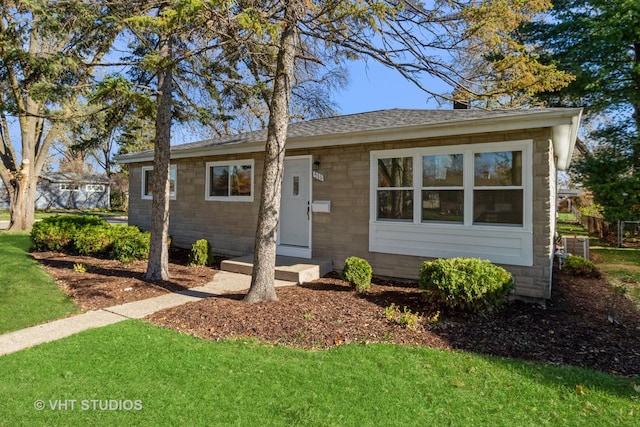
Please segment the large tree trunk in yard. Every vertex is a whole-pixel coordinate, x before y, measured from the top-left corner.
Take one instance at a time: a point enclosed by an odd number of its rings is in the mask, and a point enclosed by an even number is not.
[[[297,24],[302,14],[304,4],[302,0],[289,0],[286,5],[283,31],[281,37],[276,67],[276,73],[270,106],[270,110],[259,214],[255,240],[254,268],[250,288],[244,300],[251,303],[262,301],[277,300],[274,282],[276,254],[276,240],[280,209],[281,192],[284,164],[286,138],[289,119],[291,84],[298,34]]]
[[[156,133],[154,143],[154,165],[152,181],[153,185],[152,193],[151,236],[149,257],[145,280],[152,281],[166,280],[169,278],[168,259],[169,198],[169,180],[170,146],[172,114],[172,74],[171,65],[167,65],[158,72],[158,109],[156,119]],[[170,39],[162,40],[161,54],[166,58],[171,58]]]
[[[29,161],[25,158],[11,186],[7,188],[10,200],[10,221],[8,231],[17,231],[30,230],[33,226],[35,215],[35,195],[37,183],[37,174],[33,173],[31,165]]]

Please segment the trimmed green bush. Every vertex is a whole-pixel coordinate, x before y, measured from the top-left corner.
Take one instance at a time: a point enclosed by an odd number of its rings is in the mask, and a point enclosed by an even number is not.
[[[112,228],[112,232],[114,239],[113,248],[111,252],[111,258],[126,263],[138,260],[148,259],[150,244],[150,233],[140,231],[136,226],[117,226]]]
[[[200,239],[195,242],[192,246],[191,250],[189,254],[189,266],[198,266],[211,265],[213,261],[213,254],[211,246],[206,239]]]
[[[364,292],[370,289],[371,285],[372,269],[369,263],[364,259],[352,256],[345,260],[345,265],[342,271],[342,279],[350,283],[351,286],[355,288],[357,292]]]
[[[488,312],[494,310],[504,303],[507,296],[513,286],[513,278],[511,274],[501,267],[495,265],[490,262],[472,258],[450,258],[424,262],[420,269],[419,287],[428,291],[432,301],[452,309],[481,313]]]
[[[58,215],[46,218],[41,221],[34,223],[31,234],[35,249],[41,251],[64,251],[75,252],[75,239],[79,231],[86,227],[91,226],[107,225],[106,221],[101,217],[93,215]]]
[[[582,276],[591,277],[599,277],[600,273],[596,266],[589,260],[583,257],[571,255],[565,259],[562,265],[562,271],[570,275]]]
[[[142,232],[135,226],[111,226],[102,217],[91,215],[61,215],[47,218],[34,224],[31,235],[36,250],[43,251],[51,250],[100,257],[107,257],[125,262],[148,258],[150,242],[150,233]]]
[[[95,225],[85,227],[77,232],[76,235],[74,244],[75,250],[78,254],[97,257],[108,257],[113,249],[114,239],[114,227],[110,225],[107,224],[103,225]]]

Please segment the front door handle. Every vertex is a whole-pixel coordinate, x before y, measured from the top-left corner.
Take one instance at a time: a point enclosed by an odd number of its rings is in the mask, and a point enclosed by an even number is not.
[[[310,203],[308,200],[307,205],[307,219],[310,220]]]

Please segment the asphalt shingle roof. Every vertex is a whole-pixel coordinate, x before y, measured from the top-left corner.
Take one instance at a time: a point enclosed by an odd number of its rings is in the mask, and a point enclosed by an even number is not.
[[[520,110],[425,110],[403,109],[390,109],[324,118],[292,123],[288,126],[288,138],[296,138],[331,135],[363,131],[373,131],[383,129],[401,128],[409,126],[431,125],[441,123],[511,116],[525,114],[529,112],[537,112],[550,111],[554,109]],[[172,147],[173,151],[246,143],[266,142],[267,132],[266,128],[261,130],[179,145]]]
[[[93,183],[98,183],[109,184],[109,179],[106,175],[96,174],[87,174],[67,172],[51,172],[47,173],[41,174],[41,177],[48,180],[52,182],[61,182],[65,183],[67,182],[74,183],[78,182]]]

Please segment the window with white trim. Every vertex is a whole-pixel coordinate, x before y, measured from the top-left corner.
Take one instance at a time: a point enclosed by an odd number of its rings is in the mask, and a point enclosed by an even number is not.
[[[237,161],[207,162],[206,168],[205,200],[212,201],[253,201],[254,187],[254,160],[241,160]]]
[[[533,266],[533,145],[531,140],[494,143],[372,151],[370,155],[370,202],[369,251],[374,252],[425,257],[477,257],[498,263],[525,266]]]
[[[410,221],[413,219],[413,157],[392,157],[378,159],[377,198],[377,220]]]
[[[501,151],[497,152],[474,153],[473,218],[473,224],[499,224],[517,226],[523,226],[523,202],[524,192],[522,172],[522,151]]]
[[[105,190],[105,185],[101,184],[86,184],[85,187],[85,191],[88,192],[104,192]]]
[[[528,149],[524,142],[512,142],[475,145],[379,151],[372,153],[373,179],[376,179],[372,201],[375,205],[373,221],[409,222],[417,224],[442,223],[470,226],[482,225],[523,227],[525,223],[525,170],[523,162]]]
[[[147,199],[151,200],[153,191],[153,172],[154,168],[151,166],[143,166],[142,169],[141,189],[142,199]],[[176,200],[177,186],[177,165],[170,165],[169,174],[169,200]]]
[[[442,154],[421,156],[422,193],[421,198],[421,221],[426,222],[434,221],[439,222],[464,223],[464,154],[456,153],[454,154]]]
[[[79,184],[65,183],[59,183],[59,187],[61,191],[79,191],[80,187]]]

